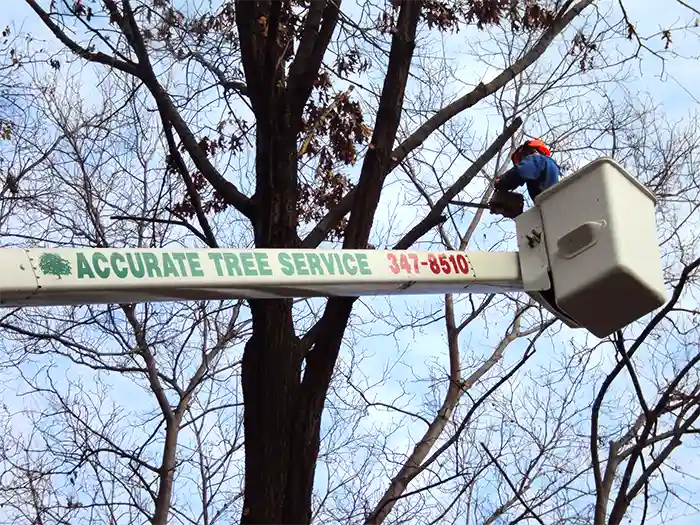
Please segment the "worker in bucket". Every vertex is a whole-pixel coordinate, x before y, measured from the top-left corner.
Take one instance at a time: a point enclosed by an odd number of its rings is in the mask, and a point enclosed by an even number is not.
[[[492,214],[499,214],[509,218],[513,218],[523,213],[524,199],[521,194],[512,191],[524,183],[533,202],[535,197],[558,182],[561,174],[560,168],[551,157],[551,152],[545,143],[537,139],[526,141],[512,153],[511,158],[514,166],[495,180],[494,185],[495,192],[489,203],[489,208]]]

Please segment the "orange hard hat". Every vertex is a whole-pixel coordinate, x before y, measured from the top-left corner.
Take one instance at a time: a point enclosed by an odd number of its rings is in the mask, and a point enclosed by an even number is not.
[[[546,156],[551,157],[551,152],[547,145],[542,141],[538,139],[529,140],[516,149],[511,156],[511,159],[515,165],[520,162],[523,151],[526,148],[531,148]]]

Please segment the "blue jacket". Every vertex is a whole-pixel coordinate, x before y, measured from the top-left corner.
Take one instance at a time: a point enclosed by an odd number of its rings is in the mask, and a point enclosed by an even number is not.
[[[534,153],[522,159],[520,163],[516,165],[505,173],[497,182],[494,186],[496,190],[506,191],[510,191],[524,184],[527,185],[528,192],[532,200],[543,191],[556,184],[559,180],[561,173],[559,166],[549,157],[538,153]]]

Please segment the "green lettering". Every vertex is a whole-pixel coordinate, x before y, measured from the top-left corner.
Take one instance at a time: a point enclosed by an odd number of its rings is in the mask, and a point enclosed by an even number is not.
[[[335,275],[335,265],[333,257],[333,254],[321,253],[319,255],[329,275]]]
[[[156,255],[152,253],[144,253],[143,258],[148,276],[151,277],[162,277],[162,274],[158,264],[158,260]]]
[[[90,278],[95,278],[95,276],[90,265],[82,252],[77,252],[77,278],[80,279],[86,276]]]
[[[357,254],[356,258],[361,275],[373,275],[368,263],[367,254]]]
[[[224,259],[226,266],[227,272],[229,276],[241,276],[243,273],[241,268],[239,264],[239,259],[235,254],[229,253],[224,253]]]
[[[355,262],[355,256],[350,253],[344,253],[343,256],[343,263],[346,270],[348,274],[353,275],[357,274],[358,271],[356,266],[349,264]]]
[[[179,268],[180,272],[180,276],[187,277],[187,269],[185,264],[186,256],[184,253],[179,253],[177,252],[172,254],[173,259],[177,261]]]
[[[255,276],[259,275],[256,266],[256,262],[253,254],[249,252],[245,252],[240,254],[240,260],[243,266],[243,271],[246,276]]]
[[[283,252],[278,254],[278,261],[282,268],[282,273],[287,276],[293,276],[295,271],[293,264],[292,266],[291,257],[288,253]]]
[[[335,261],[335,264],[337,268],[340,275],[345,275],[345,271],[340,255],[337,253],[332,253],[333,257]]]
[[[109,266],[105,267],[101,267],[100,263],[108,264],[109,262],[108,258],[104,254],[99,252],[94,252],[92,258],[92,265],[95,270],[95,273],[100,277],[104,279],[108,278],[110,274],[110,270]]]
[[[269,265],[269,262],[267,254],[262,252],[255,252],[255,257],[258,268],[260,275],[272,275],[272,271]]]
[[[324,275],[319,256],[316,254],[311,253],[307,254],[307,258],[311,275]]]
[[[215,263],[217,275],[221,278],[223,275],[223,270],[221,264],[223,258],[223,254],[215,252],[213,253],[208,253],[208,257]],[[190,264],[192,264],[191,262],[190,260]],[[194,271],[193,274],[194,276]]]
[[[133,253],[135,254],[129,253],[126,254],[126,258],[129,266],[129,270],[132,276],[136,278],[142,278],[144,275],[144,266],[142,257],[140,252]]]
[[[294,262],[296,269],[296,275],[309,275],[309,273],[306,264],[305,258],[305,254],[301,253],[294,253],[292,257],[293,257]]]
[[[121,279],[128,277],[128,269],[125,267],[120,267],[119,264],[124,264],[125,260],[124,256],[118,252],[114,252],[110,257],[110,266],[111,266],[115,276]]]
[[[163,271],[164,277],[168,277],[172,276],[175,277],[179,277],[176,267],[172,259],[168,253],[162,253],[163,265]]]
[[[189,264],[191,276],[198,277],[205,276],[201,268],[201,262],[197,253],[189,253],[189,251],[186,255]],[[222,274],[220,270],[219,264],[217,262],[217,272],[220,277]]]

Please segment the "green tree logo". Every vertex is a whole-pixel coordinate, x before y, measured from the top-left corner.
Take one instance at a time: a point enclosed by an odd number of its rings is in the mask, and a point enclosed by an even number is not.
[[[39,267],[44,275],[54,275],[58,277],[70,275],[72,271],[70,262],[55,253],[43,253],[39,260]]]

